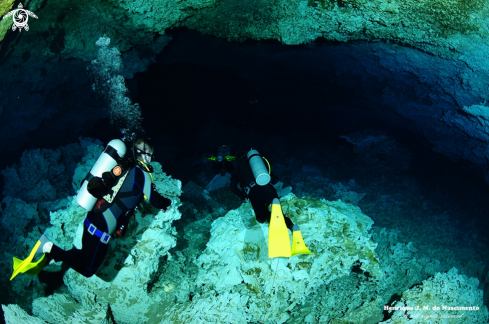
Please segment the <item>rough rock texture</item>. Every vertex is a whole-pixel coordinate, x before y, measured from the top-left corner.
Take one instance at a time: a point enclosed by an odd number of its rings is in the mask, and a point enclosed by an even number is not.
[[[277,39],[286,44],[299,44],[313,41],[319,37],[323,37],[333,40],[345,41],[361,39],[390,39],[415,46],[425,50],[449,54],[449,48],[457,47],[463,39],[479,32],[484,39],[489,35],[488,25],[485,19],[489,11],[482,0],[473,0],[463,4],[453,1],[416,2],[394,1],[386,2],[381,0],[371,1],[360,0],[340,1],[293,1],[271,0],[193,1],[182,3],[170,3],[164,0],[156,2],[147,0],[132,2],[121,2],[112,0],[131,13],[131,19],[135,26],[158,32],[175,25],[181,25],[220,37],[232,40],[259,39]]]
[[[71,296],[67,294],[57,294],[36,299],[33,303],[33,313],[40,318],[44,319],[48,323],[62,323],[71,324],[94,323],[113,324],[110,308],[107,302],[96,301],[96,296],[93,294],[87,294],[88,296],[80,302],[78,302]]]
[[[13,23],[12,21],[12,17],[4,19],[1,18],[6,14],[13,8],[13,4],[15,0],[5,0],[7,1],[2,1],[0,4],[0,42],[3,40],[7,32],[11,27]],[[2,44],[0,43],[0,49]]]
[[[101,141],[95,140],[80,138],[78,143],[73,143],[55,150],[49,149],[43,149],[29,150],[24,152],[19,162],[1,171],[4,178],[5,184],[3,195],[19,198],[29,203],[34,202],[44,202],[57,200],[74,194],[79,187],[79,183],[72,187],[72,181],[78,163],[82,158],[87,159],[94,156],[88,153],[96,150],[97,158],[102,150]]]
[[[184,26],[230,40],[260,39],[276,39],[285,44],[307,44],[312,51],[317,49],[313,41],[320,37],[343,42],[355,40],[377,41],[387,39],[388,45],[379,43],[351,44],[335,47],[334,54],[321,57],[308,64],[294,65],[304,71],[319,70],[325,62],[334,62],[331,81],[351,89],[362,100],[370,101],[372,105],[360,103],[358,111],[369,110],[384,117],[389,122],[406,128],[426,138],[435,150],[455,160],[462,159],[475,164],[479,170],[485,170],[488,163],[485,153],[488,149],[484,126],[489,77],[487,59],[489,30],[488,9],[483,0],[457,1],[367,1],[361,0],[339,1],[307,0],[284,1],[280,0],[230,1],[198,0],[179,2],[141,0],[100,2],[91,0],[78,3],[63,1],[48,1],[41,7],[39,1],[29,3],[35,10],[40,20],[33,21],[31,30],[10,43],[7,58],[0,71],[1,75],[9,75],[0,84],[5,93],[0,95],[1,136],[10,140],[16,147],[35,140],[34,134],[42,134],[37,141],[48,141],[47,132],[71,136],[64,125],[68,125],[75,136],[92,127],[93,122],[106,116],[94,96],[86,96],[90,82],[83,76],[86,65],[80,61],[58,61],[62,58],[78,58],[85,62],[96,58],[95,40],[105,34],[121,52],[128,51],[129,77],[136,70],[144,70],[159,46],[152,46],[154,35],[176,26]],[[147,46],[138,51],[139,55],[133,55],[134,47]],[[0,150],[11,149],[12,145],[0,144]]]
[[[269,259],[267,254],[268,226],[256,223],[250,203],[244,204],[238,209],[213,222],[211,233],[211,237],[203,254],[195,261],[199,269],[194,285],[200,288],[190,304],[182,308],[178,306],[168,312],[170,322],[188,322],[203,323],[207,322],[232,323],[261,320],[264,310],[269,307],[266,319],[275,323],[282,323],[289,317],[286,311],[304,303],[322,285],[327,284],[335,279],[349,274],[353,265],[357,263],[361,271],[369,272],[373,278],[380,278],[381,272],[374,251],[376,244],[369,239],[368,231],[372,224],[371,220],[354,207],[338,202],[334,203],[312,199],[298,199],[291,194],[281,199],[284,212],[300,225],[306,244],[316,255],[302,255],[290,258]]]
[[[202,193],[203,189],[194,184],[186,187],[189,193],[186,199],[196,196],[195,206],[208,205],[209,210],[218,209],[186,222],[182,231],[177,233],[170,223],[181,216],[177,210],[181,184],[163,175],[158,164],[154,164],[158,190],[171,198],[175,203],[167,213],[155,213],[149,205],[137,210],[136,223],[131,222],[125,240],[113,240],[105,263],[93,278],[86,278],[69,269],[63,277],[68,289],[65,293],[57,292],[53,296],[37,298],[33,304],[33,312],[43,321],[65,323],[114,319],[118,323],[242,323],[266,320],[272,323],[319,323],[331,321],[342,323],[377,323],[383,319],[383,305],[392,305],[392,296],[405,292],[403,304],[414,285],[435,276],[436,284],[429,287],[443,287],[433,291],[431,295],[442,300],[446,294],[443,286],[457,287],[457,296],[466,296],[465,300],[480,305],[482,317],[487,313],[476,280],[454,274],[447,277],[439,272],[448,270],[444,262],[420,256],[412,243],[399,243],[397,232],[372,227],[373,222],[356,207],[338,200],[334,202],[312,198],[298,198],[289,193],[281,199],[284,213],[300,226],[306,243],[315,254],[269,260],[267,256],[267,225],[257,223],[249,202],[217,219],[212,214],[221,214],[219,204],[213,199],[221,194],[220,189],[212,192],[212,197],[205,198]],[[76,204],[73,199],[69,208],[51,214],[52,226],[47,233],[59,244],[79,246],[83,213],[78,213]],[[187,241],[186,246],[175,246],[176,236]],[[7,314],[14,322],[15,316],[25,316],[19,311]],[[468,284],[460,286],[456,280],[461,278]],[[63,229],[72,234],[63,237]]]
[[[27,312],[17,305],[14,304],[10,305],[1,305],[4,312],[5,320],[6,324],[46,324],[46,322],[37,317],[29,315]]]

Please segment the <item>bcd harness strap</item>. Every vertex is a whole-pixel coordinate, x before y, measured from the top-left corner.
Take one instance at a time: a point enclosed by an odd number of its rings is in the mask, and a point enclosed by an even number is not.
[[[130,171],[126,171],[125,175],[119,178],[117,184],[112,187],[111,192],[109,190],[109,193],[103,197],[108,203],[112,203],[112,202],[122,186],[126,178]]]
[[[117,225],[117,219],[112,212],[110,207],[103,212],[103,216],[107,224],[109,233],[113,233],[116,229]],[[147,194],[150,195],[151,189],[152,177],[150,173],[148,178],[145,172],[145,190],[147,190]],[[119,199],[114,199],[120,188],[119,186],[116,193],[112,196],[112,201],[118,205],[121,210],[125,210],[125,207]],[[127,172],[125,176],[117,183],[122,185],[129,172]],[[143,194],[145,198],[150,199],[144,193],[143,189]],[[106,243],[102,239],[101,237],[101,242]],[[143,164],[146,168],[149,172],[149,169]],[[105,241],[108,242],[108,239]],[[87,223],[87,219],[86,221],[85,223]],[[106,234],[109,235],[111,234]]]
[[[108,244],[109,240],[110,240],[111,236],[105,232],[103,232],[99,230],[92,224],[90,222],[87,217],[84,222],[84,223],[87,228],[89,233],[92,235],[94,235],[100,238],[101,243],[106,244]]]
[[[152,169],[149,168],[145,163],[140,160],[137,161],[145,168],[147,172],[143,172],[145,178],[143,192],[144,199],[149,201],[151,192],[151,186],[154,181],[152,174],[151,176]]]
[[[251,183],[244,187],[244,192],[245,190],[246,195],[248,195],[252,187],[253,188],[256,184],[255,182],[251,182]]]
[[[109,233],[114,233],[115,230],[117,225],[117,220],[109,207],[107,210],[103,212],[103,215],[107,224]]]
[[[122,159],[121,158],[117,152],[117,150],[113,148],[113,147],[109,145],[109,147],[108,145],[104,151],[104,153],[105,153],[112,157],[116,162],[118,162]]]

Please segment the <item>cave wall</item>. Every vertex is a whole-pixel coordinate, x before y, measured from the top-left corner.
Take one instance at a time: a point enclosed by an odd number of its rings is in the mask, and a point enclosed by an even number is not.
[[[0,153],[18,156],[23,150],[41,147],[53,148],[77,141],[78,137],[90,133],[99,122],[108,116],[107,105],[103,94],[92,91],[94,78],[91,61],[97,58],[98,48],[95,43],[103,35],[113,38],[111,44],[124,51],[123,58],[124,68],[120,73],[126,78],[132,78],[135,73],[145,70],[154,59],[155,54],[165,46],[169,38],[148,33],[125,29],[124,25],[123,12],[116,10],[110,5],[94,1],[79,3],[67,1],[32,1],[27,3],[26,8],[33,10],[40,19],[29,19],[30,31],[14,32],[10,30],[1,44],[0,55],[0,135]],[[115,26],[117,20],[119,25]]]
[[[2,43],[0,74],[0,105],[1,151],[19,150],[28,144],[42,146],[56,138],[71,139],[83,134],[99,120],[105,117],[104,105],[90,89],[91,81],[85,70],[98,53],[94,42],[102,35],[112,38],[110,43],[126,54],[131,53],[131,60],[126,60],[127,77],[145,69],[164,45],[155,47],[155,34],[165,34],[171,28],[184,26],[212,35],[235,41],[275,39],[287,45],[307,43],[308,60],[287,59],[287,49],[273,54],[259,49],[254,50],[266,60],[280,60],[291,68],[326,79],[326,83],[349,90],[357,98],[336,109],[347,109],[349,114],[369,114],[384,117],[385,121],[408,129],[425,137],[435,150],[455,160],[468,160],[481,170],[487,169],[487,137],[485,126],[489,119],[486,106],[489,75],[487,60],[489,30],[487,21],[488,11],[481,0],[470,0],[463,5],[445,1],[425,3],[396,1],[289,1],[267,0],[199,1],[176,2],[143,0],[135,2],[116,1],[100,2],[91,0],[81,3],[48,0],[27,2],[27,7],[35,12],[39,19],[29,21],[31,29],[21,35],[8,34]],[[320,37],[345,43],[333,46],[317,46],[314,41]],[[190,47],[180,55],[196,52]],[[242,70],[246,69],[245,65],[237,64]]]

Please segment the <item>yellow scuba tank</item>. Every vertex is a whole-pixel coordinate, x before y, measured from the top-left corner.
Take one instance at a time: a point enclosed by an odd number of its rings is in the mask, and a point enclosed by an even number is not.
[[[88,211],[91,211],[98,199],[88,192],[88,182],[95,177],[101,177],[104,172],[110,171],[116,167],[119,160],[125,156],[126,152],[126,146],[122,140],[115,139],[110,141],[107,146],[85,178],[79,191],[76,197],[76,200],[79,205]]]

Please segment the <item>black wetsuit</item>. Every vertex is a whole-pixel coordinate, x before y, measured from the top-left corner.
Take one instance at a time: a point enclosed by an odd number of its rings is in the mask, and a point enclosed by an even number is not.
[[[256,216],[256,220],[261,223],[268,222],[270,221],[271,212],[269,211],[268,207],[272,202],[274,198],[279,198],[276,190],[272,184],[276,184],[278,182],[278,178],[272,173],[270,183],[264,186],[261,186],[256,184],[250,188],[251,184],[255,183],[255,179],[251,169],[245,154],[245,156],[237,160],[234,165],[234,172],[232,172],[230,190],[243,200],[247,197],[250,201]],[[291,231],[294,224],[289,218],[284,215],[284,219],[287,226]],[[238,183],[243,190],[248,187],[249,191],[247,194],[238,188]]]
[[[132,212],[141,202],[144,199],[148,200],[154,207],[161,209],[165,209],[171,205],[171,200],[163,197],[159,193],[155,191],[155,186],[152,182],[149,173],[145,172],[138,165],[130,170],[119,191],[111,204],[103,200],[99,200],[92,210],[87,215],[88,222],[101,231],[111,235],[123,225],[127,226],[129,219],[133,213]],[[102,263],[108,250],[108,244],[101,242],[101,238],[95,235],[90,234],[85,221],[81,250],[74,248],[70,250],[66,251],[53,244],[51,252],[47,254],[49,259],[53,259],[57,262],[62,261],[74,270],[87,277],[91,277],[97,270]]]
[[[216,175],[220,173],[222,175],[226,175],[224,174],[228,173],[232,174],[234,167],[233,169],[233,164],[225,159],[224,159],[220,162],[217,161],[217,160],[212,164],[214,172]]]

